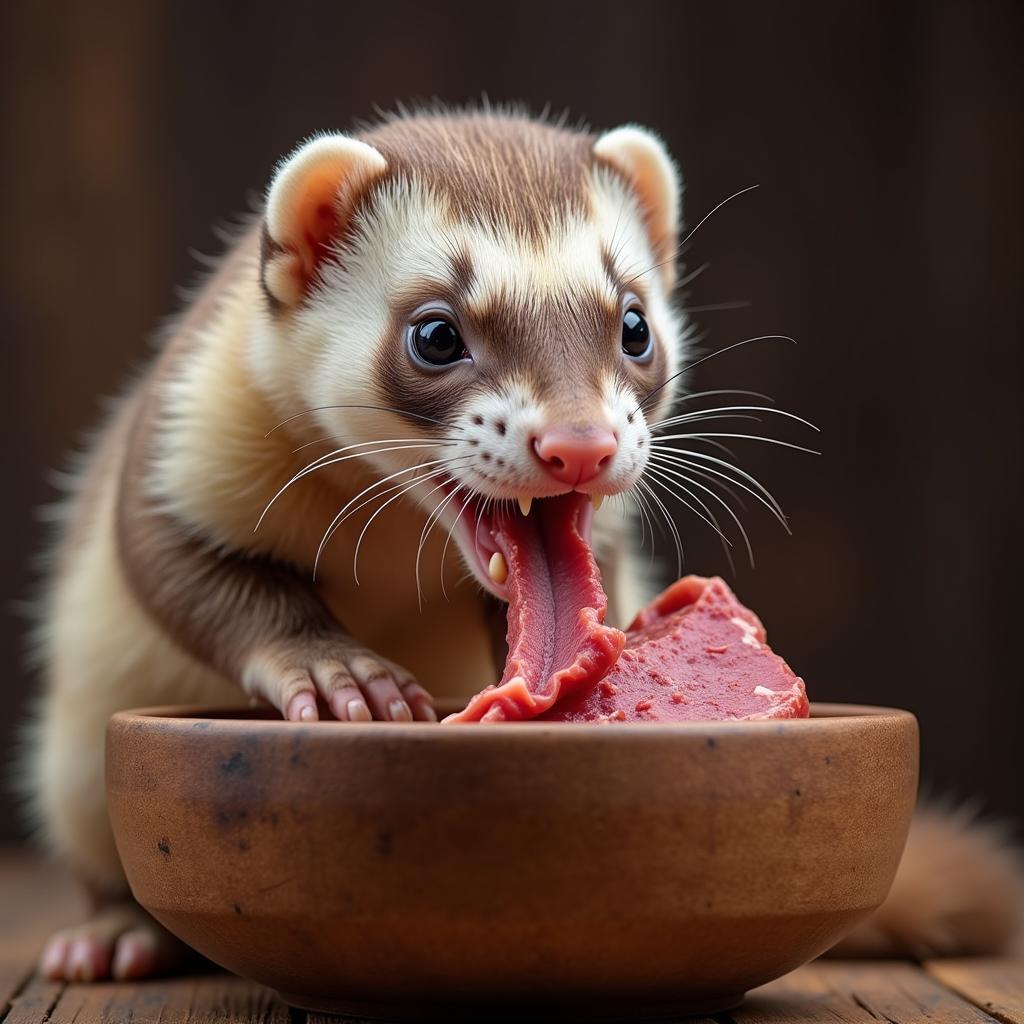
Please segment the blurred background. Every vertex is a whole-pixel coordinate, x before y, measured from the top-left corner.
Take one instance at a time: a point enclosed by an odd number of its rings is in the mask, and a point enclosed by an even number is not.
[[[0,751],[7,752],[38,683],[22,668],[24,624],[15,609],[30,593],[31,561],[43,534],[36,509],[55,494],[47,480],[147,353],[147,339],[197,273],[196,255],[221,252],[216,229],[251,207],[277,158],[314,129],[344,129],[401,99],[521,100],[537,111],[549,104],[602,129],[633,120],[657,129],[682,164],[690,225],[739,188],[761,186],[721,208],[696,234],[684,255],[688,271],[708,264],[687,290],[687,306],[749,305],[696,312],[707,351],[759,334],[788,334],[800,344],[755,344],[700,365],[690,386],[753,388],[820,425],[823,434],[773,428],[775,435],[822,450],[820,457],[740,441],[741,464],[768,484],[791,518],[792,538],[755,507],[747,517],[758,568],[739,566],[730,583],[766,622],[772,644],[806,680],[813,699],[904,705],[921,718],[924,781],[935,793],[974,799],[996,815],[1022,816],[1020,606],[1022,267],[1022,5],[1014,2],[558,3],[217,4],[166,0],[88,4],[7,1],[0,8],[3,146],[0,189],[0,427],[4,439],[0,541],[3,616],[0,626]],[[701,521],[681,512],[689,571],[729,573],[720,545]],[[21,827],[7,794],[0,797],[0,839],[19,836]]]

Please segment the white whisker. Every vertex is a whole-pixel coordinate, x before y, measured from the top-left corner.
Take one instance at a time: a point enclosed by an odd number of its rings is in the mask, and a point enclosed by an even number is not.
[[[639,495],[634,493],[635,485],[627,492],[627,496],[631,499],[639,512],[641,529],[640,548],[642,549],[646,542],[646,534],[648,522],[646,516],[645,509],[640,500]],[[651,527],[651,543],[653,547],[654,540],[653,524]]]
[[[682,541],[679,533],[673,518],[666,507],[652,487],[648,486],[649,495],[661,510],[672,534],[676,550],[677,560],[677,576],[681,576],[683,571],[684,558]]]
[[[295,474],[287,483],[282,486],[265,507],[254,528],[254,532],[258,531],[263,521],[273,505],[292,485],[311,473],[323,468],[356,458],[363,458],[395,451],[444,447],[451,447],[445,443],[427,443],[425,444],[403,445],[392,447],[378,448],[366,451],[343,455],[338,458],[331,458],[327,456],[322,456],[311,463]],[[329,454],[333,456],[340,452],[349,450],[350,446]],[[368,442],[360,446],[372,443]]]
[[[695,469],[702,468],[714,476],[719,476],[750,494],[770,510],[787,532],[791,532],[786,516],[777,500],[757,479],[735,465],[704,453],[670,447],[652,446],[652,457],[659,456],[665,461],[683,465]],[[729,470],[751,483],[756,490],[718,470],[689,461],[689,458],[701,459]]]
[[[680,484],[672,481],[673,487],[680,487],[688,494],[700,505],[715,524],[718,525],[717,518],[704,502],[696,495]],[[735,564],[731,552],[732,545],[720,535],[719,540],[721,544],[731,571],[735,576],[736,571]],[[657,470],[649,465],[648,469],[652,474],[656,475]],[[663,471],[665,467],[658,466],[657,469]],[[678,497],[672,490],[673,496]]]
[[[420,439],[382,439],[350,444],[323,454],[314,459],[294,475],[290,483],[316,470],[348,459],[376,454],[379,450],[383,451],[453,446],[450,442],[436,441],[424,441]],[[368,449],[364,452],[336,459],[335,456],[342,456],[358,448]],[[393,445],[402,447],[380,449],[370,447],[376,445]]]
[[[677,254],[685,246],[701,226],[723,206],[742,195],[759,188],[759,183],[746,187],[734,193],[720,202],[699,221],[696,226],[688,231],[677,247]]]
[[[742,340],[700,357],[672,374],[664,381],[649,392],[635,409],[631,415],[644,408],[651,400],[657,394],[671,382],[702,363],[736,349],[756,342],[772,340],[781,340],[797,344],[793,337],[778,335],[765,335]]]
[[[703,514],[691,505],[677,494],[670,491],[676,499],[683,504],[708,525],[728,544],[732,543],[721,530],[714,519]],[[656,475],[662,471],[653,466],[648,466],[648,470],[652,475]]]
[[[678,258],[685,246],[700,227],[717,211],[732,200],[759,187],[755,184],[740,190],[720,202],[708,213],[685,235],[669,258],[658,263],[633,277],[626,284],[630,284],[634,280],[674,261]]]
[[[691,463],[684,460],[675,460],[679,463],[684,463],[692,476],[698,477],[711,483],[718,487],[733,499],[744,513],[749,511],[747,504],[739,493],[725,481],[735,482],[721,472],[716,477],[702,467],[698,468],[698,463]],[[668,464],[667,462],[663,463],[659,459],[659,464]]]
[[[664,538],[665,531],[650,505],[649,498],[651,491],[650,487],[641,477],[634,486],[637,500],[647,512],[651,541],[649,564],[653,566],[656,549],[655,524],[657,524],[658,533]]]
[[[681,479],[705,492],[723,507],[736,524],[743,538],[751,569],[755,568],[755,561],[751,542],[743,523],[728,503],[714,490],[688,475],[675,471]],[[727,550],[726,554],[729,559],[732,570],[735,574],[735,567],[732,563],[731,555]],[[673,472],[667,467],[661,467],[667,472]]]
[[[440,580],[442,593],[446,601],[449,600],[444,579],[444,568],[446,555],[453,533],[466,509],[469,505],[473,496],[470,492],[467,497],[455,518],[447,534],[440,558]]]
[[[429,533],[443,515],[446,508],[459,493],[457,485],[454,490],[444,496],[427,517],[420,535],[415,560],[415,575],[419,606],[422,611],[422,591],[420,571],[422,553]],[[449,477],[442,485],[454,483],[454,477]]]
[[[675,399],[674,404],[679,405],[702,398],[721,395],[740,395],[758,398],[768,402],[774,401],[771,397],[765,394],[745,389],[714,389],[701,392],[692,392],[679,396]],[[665,422],[667,418],[656,421],[648,421],[648,425],[651,429]]]
[[[762,418],[748,414],[726,413],[719,413],[714,410],[700,410],[689,414],[671,419],[660,424],[661,428],[667,428],[684,423],[696,423],[727,419],[745,420],[757,422],[764,422]],[[652,427],[652,433],[656,432]]]
[[[378,439],[351,445],[328,454],[337,454],[348,449],[363,446],[368,446],[373,444],[398,443],[416,442],[433,443],[443,442],[456,443],[462,439],[446,436],[440,436],[436,438],[402,438]],[[326,435],[303,444],[291,450],[291,454],[295,454],[315,445],[324,443],[349,436],[345,434],[339,434]],[[320,458],[329,457],[325,455]]]
[[[795,450],[814,455],[820,455],[821,452],[788,442],[759,435],[731,433],[682,433],[678,434],[659,435],[661,440],[684,440],[690,438],[724,438],[754,440]]]
[[[337,410],[366,410],[392,413],[400,417],[407,417],[451,429],[462,430],[458,425],[448,423],[444,421],[413,412],[392,407],[367,404],[331,404],[304,410],[287,417],[278,423],[263,436],[267,437],[288,423],[300,418],[320,411]]]
[[[663,428],[685,422],[711,417],[706,414],[744,414],[750,412],[761,412],[783,417],[797,422],[819,432],[819,428],[808,420],[784,410],[772,407],[756,406],[725,406],[692,411],[673,416],[659,422],[655,427]],[[719,415],[715,418],[724,418]]]
[[[353,556],[353,577],[357,586],[361,585],[358,576],[358,559],[364,537],[373,521],[390,505],[421,484],[447,471],[446,465],[414,480],[406,486],[397,494],[388,499],[374,511],[362,528],[356,543]]]
[[[438,472],[442,472],[443,468],[454,462],[470,456],[456,456],[444,459],[430,461],[403,468],[369,485],[347,501],[333,518],[321,541],[315,558],[313,576],[315,581],[317,568],[325,546],[347,516],[348,510],[357,511],[351,507],[364,496],[398,477],[410,472],[417,473],[431,466],[440,467],[426,476],[415,480],[413,484],[421,482]],[[379,492],[370,497],[366,503],[383,495]],[[404,486],[411,481],[403,481],[400,486]]]
[[[698,443],[703,444],[722,452],[734,461],[738,466],[739,462],[739,457],[734,449],[733,449],[717,440],[702,438],[693,439]]]
[[[682,288],[696,280],[700,275],[710,267],[710,262],[706,261],[688,274],[678,280],[675,286],[677,290]]]
[[[751,568],[754,568],[754,558],[750,539],[742,523],[731,507],[713,490],[675,469],[663,465],[658,467],[658,473],[667,474],[676,481],[676,485],[680,487],[705,509],[710,517],[717,523],[717,519],[702,499],[691,491],[685,484],[689,484],[705,492],[717,501],[726,511],[737,526],[743,538]],[[724,548],[732,573],[736,571],[729,545]]]

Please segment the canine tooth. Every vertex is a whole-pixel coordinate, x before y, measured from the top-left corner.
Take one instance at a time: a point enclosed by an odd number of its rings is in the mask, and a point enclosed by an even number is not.
[[[506,581],[508,573],[507,565],[504,556],[499,552],[494,552],[491,557],[488,564],[488,573],[492,580],[498,584],[502,584]]]
[[[605,496],[598,494],[591,494],[591,501],[595,511],[599,510],[605,499]]]
[[[524,517],[529,515],[533,501],[533,496],[520,496],[518,499],[519,506]]]

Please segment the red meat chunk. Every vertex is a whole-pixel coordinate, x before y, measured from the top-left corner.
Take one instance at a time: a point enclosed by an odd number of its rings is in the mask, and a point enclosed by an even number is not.
[[[498,722],[536,718],[546,721],[595,722],[751,719],[808,717],[809,709],[803,681],[767,646],[765,630],[755,614],[743,606],[722,579],[688,576],[676,582],[637,615],[626,634],[604,624],[607,599],[589,541],[589,502],[584,495],[573,493],[537,502],[536,512],[528,518],[511,509],[481,517],[478,526],[504,558],[508,569],[508,656],[501,680],[474,696],[463,711],[449,717],[446,722]]]
[[[630,628],[623,651],[609,673],[591,687],[574,691],[538,717],[544,720],[586,722],[754,719],[808,717],[809,709],[803,681],[767,646],[765,630],[756,615],[742,605],[722,579],[690,576],[677,581],[636,617]]]

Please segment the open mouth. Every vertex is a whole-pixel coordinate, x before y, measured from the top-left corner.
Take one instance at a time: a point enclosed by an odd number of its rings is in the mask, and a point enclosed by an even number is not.
[[[508,656],[501,682],[477,695],[456,719],[467,720],[531,717],[551,706],[561,695],[602,676],[615,663],[625,641],[624,633],[602,624],[608,604],[590,542],[593,507],[589,495],[574,492],[534,501],[528,515],[514,502],[489,508],[470,499],[460,510],[458,525],[464,550],[471,555],[474,571],[488,589],[508,603]]]
[[[553,557],[568,554],[574,543],[582,542],[589,550],[594,507],[589,496],[579,492],[569,492],[555,497],[532,499],[526,502],[504,501],[492,506],[475,496],[463,501],[459,508],[456,533],[474,574],[483,586],[503,601],[510,601],[509,577],[517,571],[542,572],[544,567],[535,556],[541,552]]]

